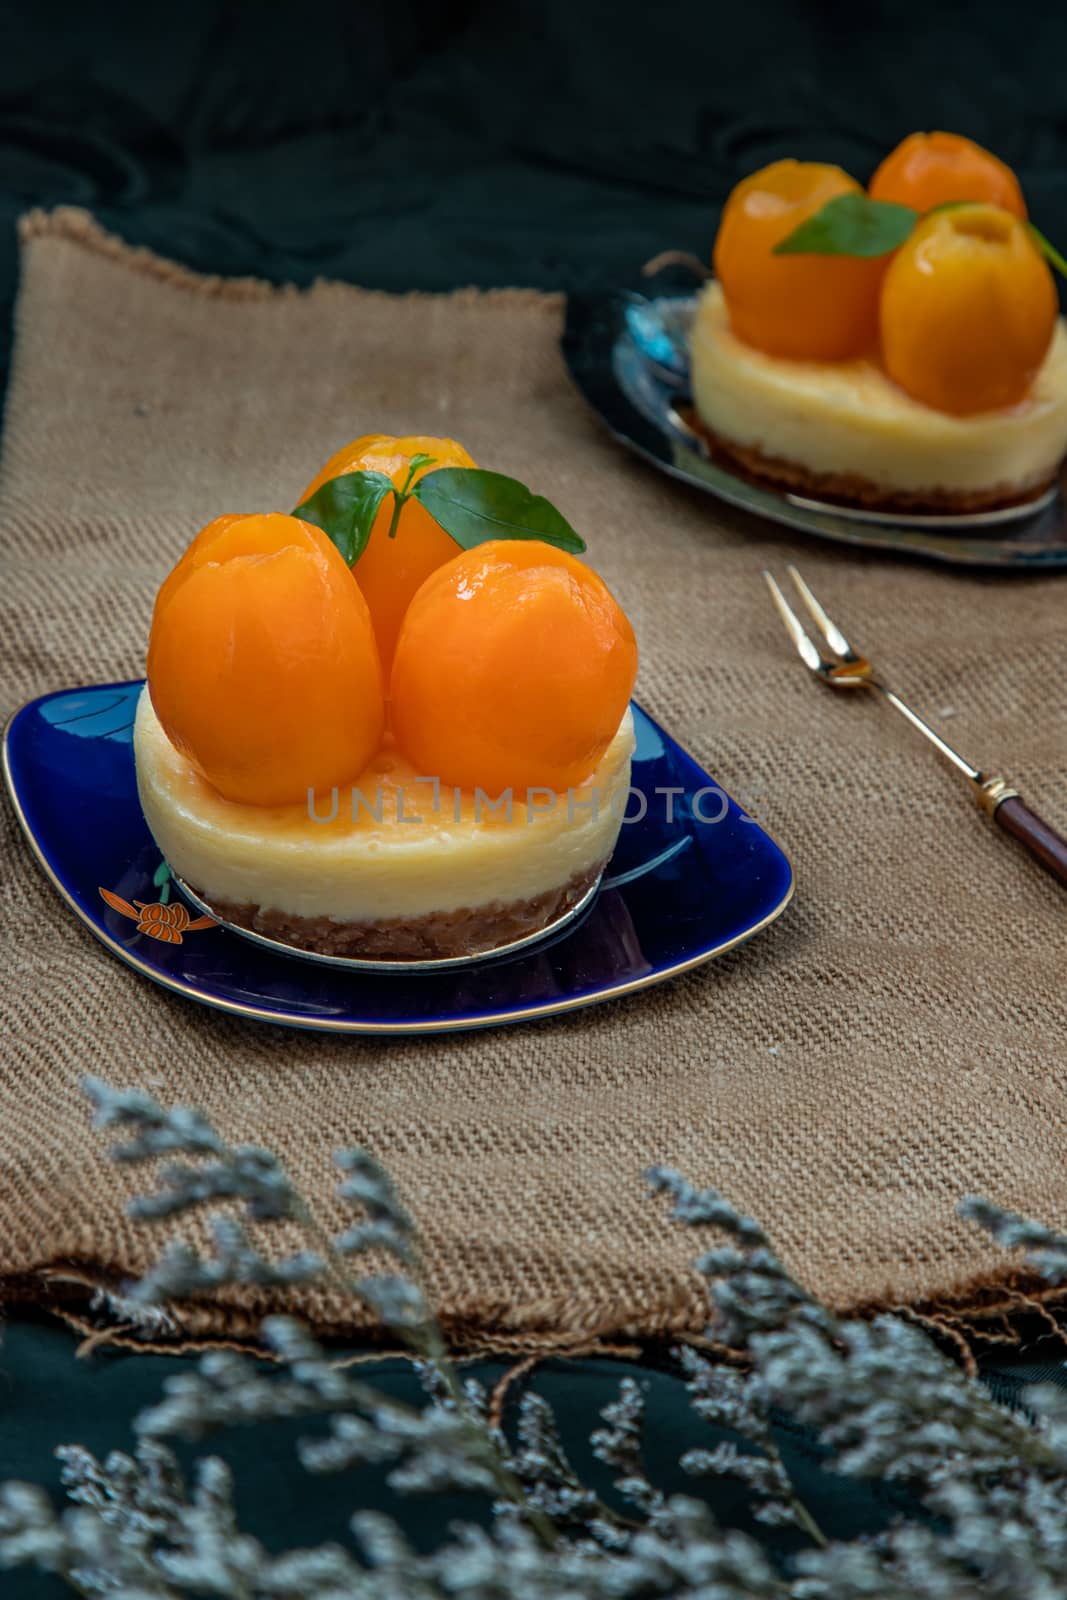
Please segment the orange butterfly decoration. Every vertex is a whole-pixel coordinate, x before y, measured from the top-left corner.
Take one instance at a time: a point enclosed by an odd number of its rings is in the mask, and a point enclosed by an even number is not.
[[[104,901],[114,910],[136,922],[138,932],[166,943],[180,945],[186,932],[201,930],[218,925],[213,918],[206,916],[191,918],[187,909],[179,903],[146,903],[138,900],[131,903],[113,892],[99,887],[99,892]]]

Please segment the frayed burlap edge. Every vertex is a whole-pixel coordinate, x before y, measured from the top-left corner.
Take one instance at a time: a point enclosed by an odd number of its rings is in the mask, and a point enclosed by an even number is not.
[[[85,1333],[110,1330],[109,1341],[139,1348],[188,1349],[228,1343],[255,1344],[261,1318],[284,1311],[298,1316],[320,1336],[379,1344],[382,1331],[365,1307],[342,1300],[334,1291],[304,1286],[298,1297],[252,1290],[225,1291],[213,1301],[188,1301],[166,1308],[172,1331],[150,1341],[121,1326],[119,1317],[108,1311],[106,1296],[121,1293],[125,1274],[97,1263],[69,1260],[0,1281],[0,1309],[22,1305],[58,1313]],[[630,1303],[575,1304],[573,1299],[538,1300],[523,1308],[471,1306],[469,1316],[461,1306],[440,1317],[450,1348],[465,1355],[551,1355],[618,1345],[669,1346],[679,1341],[702,1343],[707,1309],[699,1278],[694,1279],[676,1283],[669,1307],[639,1308]]]
[[[64,240],[181,291],[234,301],[263,301],[312,294],[352,292],[353,284],[319,277],[307,288],[290,283],[276,284],[252,276],[225,276],[203,273],[155,253],[150,247],[131,244],[104,228],[89,212],[79,207],[59,206],[50,210],[36,208],[22,215],[16,226],[22,247],[42,238]],[[443,298],[497,309],[539,309],[556,314],[565,299],[561,293],[519,288],[460,288],[443,294],[430,291],[407,291],[403,293],[360,288],[361,295],[380,296],[383,300],[412,299],[430,300]]]
[[[167,1308],[170,1331],[147,1338],[107,1309],[106,1294],[121,1291],[122,1277],[95,1264],[69,1262],[0,1283],[0,1315],[21,1306],[56,1315],[83,1338],[85,1352],[100,1347],[180,1355],[210,1348],[228,1348],[263,1353],[258,1329],[265,1314],[288,1310],[302,1319],[317,1336],[331,1343],[350,1341],[365,1345],[367,1360],[406,1353],[357,1304],[346,1318],[334,1293],[307,1290],[290,1308],[245,1294],[240,1301],[186,1302]],[[679,1283],[673,1306],[650,1317],[615,1304],[584,1309],[576,1318],[573,1304],[537,1302],[517,1317],[513,1307],[489,1335],[484,1326],[485,1306],[478,1307],[478,1321],[457,1311],[440,1319],[448,1345],[458,1359],[508,1358],[521,1364],[589,1356],[661,1359],[680,1344],[699,1348],[716,1358],[744,1365],[745,1353],[713,1339],[707,1325],[708,1306],[699,1279]],[[957,1292],[906,1304],[889,1294],[854,1307],[838,1309],[840,1314],[867,1319],[890,1313],[922,1328],[971,1375],[977,1372],[979,1357],[1002,1349],[1017,1352],[1052,1341],[1067,1348],[1067,1286],[1050,1286],[1031,1275],[1008,1267],[994,1278],[977,1280]]]
[[[962,1289],[908,1304],[889,1298],[857,1306],[852,1314],[867,1319],[887,1312],[919,1325],[973,1373],[977,1370],[977,1357],[1000,1349],[1018,1352],[1050,1341],[1067,1348],[1067,1286],[1052,1286],[1031,1274],[1010,1267],[989,1278],[976,1279]]]

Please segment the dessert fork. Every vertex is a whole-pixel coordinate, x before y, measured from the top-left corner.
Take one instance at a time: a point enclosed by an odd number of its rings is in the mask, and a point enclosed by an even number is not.
[[[878,677],[870,661],[854,650],[840,628],[831,619],[793,565],[787,569],[808,612],[818,628],[825,643],[816,645],[791,607],[770,571],[763,573],[782,621],[804,663],[824,684],[837,689],[867,689],[877,692],[933,744],[944,758],[970,781],[980,808],[1001,827],[1021,843],[1059,881],[1067,884],[1067,842],[1024,803],[1017,790],[1001,776],[989,776],[962,757],[936,730]]]

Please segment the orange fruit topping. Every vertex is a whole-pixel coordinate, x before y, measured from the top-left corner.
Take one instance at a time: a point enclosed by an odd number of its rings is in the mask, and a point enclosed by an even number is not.
[[[860,185],[837,166],[779,160],[741,182],[730,195],[722,216],[714,251],[714,269],[724,294],[733,330],[741,340],[772,355],[801,359],[836,360],[863,355],[876,341],[878,294],[887,259],[807,254],[773,255],[774,247],[829,201],[841,195],[862,193]]]
[[[934,212],[923,220],[896,254],[888,270],[881,300],[881,332],[884,363],[888,374],[915,399],[942,411],[963,415],[1014,405],[1026,394],[1043,361],[1054,332],[1058,306],[1054,281],[1025,224],[1005,211],[989,205],[975,204]]]
[[[1000,207],[1025,220],[1027,210],[1019,183],[1013,171],[993,154],[964,136],[937,131],[913,133],[903,140],[881,163],[870,182],[869,193],[873,199],[905,204],[922,213],[944,203],[963,200],[985,202]]]
[[[217,519],[198,536],[161,589],[153,617],[148,656],[148,683],[153,706],[170,741],[227,800],[273,806],[305,801],[309,789],[319,792],[356,778],[380,744],[384,720],[382,675],[367,605],[348,566],[322,531],[291,516],[270,515]]]
[[[458,546],[415,500],[405,502],[394,539],[387,536],[394,507],[391,495],[378,512],[370,539],[354,568],[371,613],[384,669],[388,673],[400,627],[409,602],[423,581],[433,570],[456,555]],[[407,480],[411,458],[419,453],[433,457],[433,463],[417,470],[410,482],[439,467],[472,467],[476,465],[463,447],[451,439],[416,436],[400,438],[367,434],[335,453],[300,497],[301,505],[328,480],[356,470],[373,470],[387,474],[398,488]]]
[[[217,562],[238,554],[264,554],[293,543],[294,538],[293,519],[282,514],[254,514],[223,514],[205,526],[193,539],[158,591],[153,615],[158,618],[162,609],[192,571],[209,562]]]
[[[457,556],[428,577],[411,603],[399,637],[392,672],[392,710],[397,742],[423,775],[494,796],[511,787],[518,801],[534,785],[562,792],[590,777],[618,730],[636,676],[637,652],[631,625],[602,580],[578,559],[541,541],[491,541]]]

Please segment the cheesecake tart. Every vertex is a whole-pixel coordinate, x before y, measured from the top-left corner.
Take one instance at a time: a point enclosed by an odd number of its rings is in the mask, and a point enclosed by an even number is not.
[[[1018,179],[997,157],[955,134],[913,134],[882,162],[867,191],[836,166],[787,160],[773,163],[737,185],[724,209],[714,249],[714,276],[699,298],[690,336],[690,376],[696,423],[713,456],[748,478],[807,497],[886,512],[966,515],[1023,505],[1042,496],[1057,480],[1067,447],[1067,339],[1049,261],[1063,269],[1063,259],[1030,227]]]
[[[594,772],[568,795],[540,792],[506,798],[420,781],[416,767],[388,740],[352,785],[338,787],[308,803],[266,806],[229,801],[219,794],[170,742],[144,689],[133,729],[139,796],[148,826],[172,870],[222,921],[310,952],[350,959],[423,961],[460,958],[504,947],[539,932],[577,906],[596,884],[614,847],[629,793],[633,727],[629,709]]]
[[[746,476],[813,498],[885,510],[961,513],[980,512],[1038,497],[1056,480],[1067,448],[1067,331],[1058,319],[1047,354],[1024,399],[1012,406],[967,416],[937,410],[914,399],[890,379],[874,354],[833,362],[778,358],[747,344],[733,332],[722,287],[714,280],[703,289],[691,329],[690,372],[693,405],[712,454]]]
[[[629,703],[637,652],[629,622],[602,580],[574,552],[585,547],[556,510],[512,480],[480,471],[452,440],[367,437],[338,453],[304,494],[297,513],[218,517],[196,537],[158,593],[151,630],[146,684],[134,724],[134,753],[140,801],[150,830],[172,872],[208,912],[236,930],[323,958],[360,962],[440,963],[507,949],[557,925],[591,897],[615,845],[628,803],[634,735]],[[486,537],[504,525],[515,538]],[[358,581],[366,555],[366,594]]]

